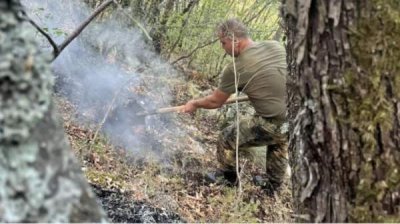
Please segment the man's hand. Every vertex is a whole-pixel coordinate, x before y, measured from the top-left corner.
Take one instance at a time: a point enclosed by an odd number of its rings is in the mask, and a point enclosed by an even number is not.
[[[187,104],[180,106],[183,108],[182,109],[178,111],[182,112],[191,113],[195,111],[196,109],[200,108],[209,109],[213,109],[221,107],[224,104],[231,94],[225,93],[217,89],[212,94],[202,98],[195,100],[191,100],[186,103]]]
[[[191,100],[189,101],[184,105],[182,105],[182,107],[179,112],[190,113],[191,113],[197,110],[198,107],[195,104],[195,100]]]

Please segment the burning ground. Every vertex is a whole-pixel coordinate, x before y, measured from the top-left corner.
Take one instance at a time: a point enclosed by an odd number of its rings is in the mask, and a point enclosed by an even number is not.
[[[94,138],[100,124],[94,125],[83,124],[76,121],[78,114],[76,106],[62,97],[57,97],[60,109],[63,113],[65,128],[71,144],[77,156],[81,160],[83,169],[90,183],[95,186],[95,191],[113,222],[179,222],[183,221],[190,222],[286,222],[291,221],[291,195],[287,181],[279,193],[269,197],[261,188],[253,185],[250,174],[258,171],[246,162],[243,171],[243,193],[238,197],[237,189],[220,184],[209,183],[203,179],[203,174],[217,168],[215,152],[215,145],[218,133],[217,127],[220,122],[222,111],[201,111],[195,116],[183,114],[171,114],[157,115],[145,118],[144,123],[130,122],[128,116],[124,122],[132,126],[126,130],[121,130],[125,135],[129,133],[138,141],[135,145],[125,146],[101,132]],[[183,102],[192,97],[189,93],[197,92],[198,87],[196,83],[175,80],[171,80],[166,83],[174,89],[174,103]],[[104,124],[115,119],[115,112],[111,110]],[[133,93],[145,87],[126,88]],[[138,214],[150,214],[139,219]],[[94,108],[88,111],[107,111]]]

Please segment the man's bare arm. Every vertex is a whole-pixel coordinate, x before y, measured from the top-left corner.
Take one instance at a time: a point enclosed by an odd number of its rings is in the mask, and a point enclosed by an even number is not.
[[[192,100],[186,103],[183,108],[181,112],[194,112],[197,108],[213,109],[221,107],[226,101],[229,98],[230,94],[224,92],[218,89],[212,93],[212,94],[202,98],[196,100]]]
[[[221,107],[229,97],[230,95],[222,91],[217,89],[218,90],[214,90],[214,91],[212,94],[197,100],[194,100],[194,105],[198,108],[213,109]]]

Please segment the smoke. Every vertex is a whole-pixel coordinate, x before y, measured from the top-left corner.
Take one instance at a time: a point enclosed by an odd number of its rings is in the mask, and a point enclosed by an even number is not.
[[[137,152],[146,147],[148,143],[143,134],[135,135],[135,127],[142,125],[147,130],[158,133],[169,130],[176,133],[180,133],[168,120],[153,116],[147,118],[133,116],[139,111],[152,109],[171,104],[171,91],[164,81],[177,77],[177,73],[170,65],[166,63],[155,53],[151,49],[144,39],[141,31],[129,24],[129,18],[118,19],[122,14],[116,10],[112,10],[111,19],[104,19],[100,22],[92,22],[61,54],[51,65],[56,76],[56,92],[65,97],[77,107],[77,117],[80,122],[92,124],[100,124],[107,112],[109,117],[102,130],[112,141]],[[91,12],[86,5],[79,0],[23,0],[22,2],[26,8],[28,15],[51,34],[56,43],[60,44],[67,37],[66,33],[70,33],[83,21],[89,16]],[[43,49],[49,51],[53,50],[39,33],[37,37],[42,39]]]

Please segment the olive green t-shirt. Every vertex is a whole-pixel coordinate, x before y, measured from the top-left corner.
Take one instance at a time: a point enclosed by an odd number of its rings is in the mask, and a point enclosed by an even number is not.
[[[248,95],[250,101],[255,109],[256,113],[264,117],[274,118],[277,117],[285,117],[286,109],[286,55],[284,47],[278,41],[265,41],[263,42],[256,43],[242,51],[239,56],[235,58],[236,72],[238,76],[238,91],[241,91]],[[235,79],[233,63],[229,63],[225,68],[220,79],[220,81],[218,89],[226,93],[231,94],[235,92]]]

